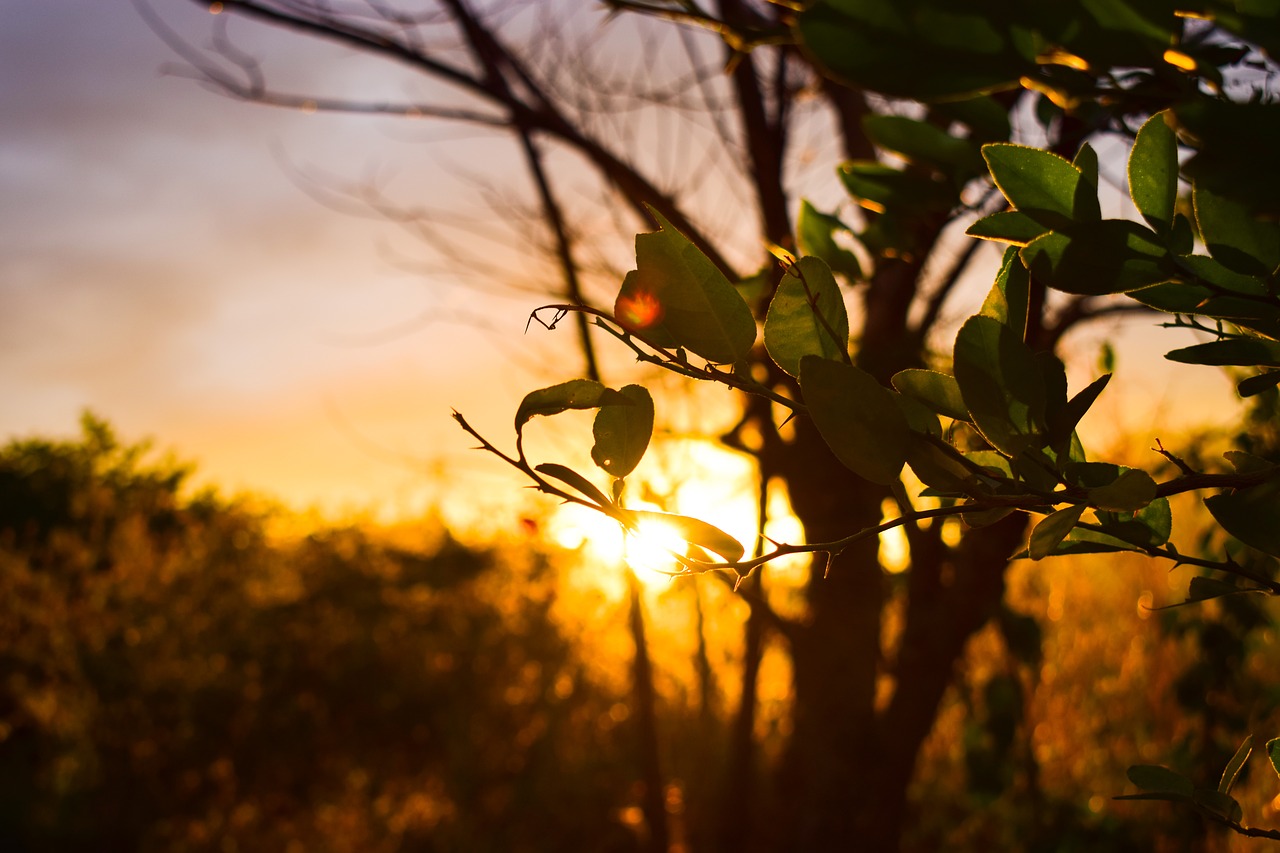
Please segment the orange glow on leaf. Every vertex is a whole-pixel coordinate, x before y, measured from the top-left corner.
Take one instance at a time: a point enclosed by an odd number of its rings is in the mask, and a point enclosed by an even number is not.
[[[625,328],[641,330],[652,327],[660,322],[663,313],[661,304],[653,294],[647,291],[638,291],[632,296],[624,296],[619,299],[617,305],[617,319]]]

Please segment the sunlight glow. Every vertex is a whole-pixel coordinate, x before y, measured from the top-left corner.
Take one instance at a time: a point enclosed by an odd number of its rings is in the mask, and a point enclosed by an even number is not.
[[[645,572],[667,577],[682,570],[681,564],[675,559],[675,554],[684,554],[689,544],[670,526],[660,521],[647,519],[639,522],[635,530],[626,533],[624,541],[625,560],[642,578]]]
[[[633,296],[624,296],[619,299],[617,305],[617,316],[623,326],[629,329],[642,330],[657,324],[662,319],[662,307],[656,296],[646,291],[639,291]]]

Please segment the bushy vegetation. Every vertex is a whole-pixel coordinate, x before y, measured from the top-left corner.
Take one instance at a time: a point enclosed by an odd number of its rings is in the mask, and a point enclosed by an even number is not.
[[[473,550],[444,535],[428,547],[399,547],[358,529],[337,528],[279,541],[269,533],[271,517],[209,495],[183,496],[186,467],[148,460],[144,445],[120,445],[103,422],[87,417],[79,441],[14,441],[0,452],[0,848],[7,850],[629,850],[633,837],[616,815],[630,800],[632,747],[609,715],[619,698],[587,676],[580,653],[550,617],[556,593],[551,563],[535,552]]]

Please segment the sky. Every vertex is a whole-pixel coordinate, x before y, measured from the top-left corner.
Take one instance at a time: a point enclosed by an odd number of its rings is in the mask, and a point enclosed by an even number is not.
[[[489,280],[477,291],[458,271],[425,264],[420,246],[386,222],[334,204],[334,187],[359,183],[435,210],[465,210],[481,179],[491,194],[522,180],[511,148],[491,137],[433,123],[309,114],[236,102],[173,72],[174,55],[127,0],[60,0],[54,3],[0,2],[0,398],[0,438],[73,434],[81,411],[90,410],[112,422],[126,440],[154,437],[158,446],[197,463],[200,479],[231,493],[248,489],[331,514],[370,508],[384,517],[413,514],[466,481],[475,505],[516,485],[510,473],[475,455],[449,415],[455,407],[486,433],[505,437],[515,405],[525,392],[576,373],[571,336],[525,333],[525,318],[540,300],[529,294],[485,295],[520,281]],[[284,87],[393,97],[420,90],[398,70],[232,20],[229,29],[238,46],[266,59],[271,79]],[[1148,423],[1152,404],[1176,411],[1179,392],[1227,400],[1229,388],[1207,368],[1183,391],[1159,367],[1159,353],[1148,343],[1121,352],[1139,403],[1110,403],[1112,422]],[[187,0],[153,0],[167,25],[200,45],[209,40],[211,15]],[[504,249],[491,243],[464,247],[473,284]],[[1088,362],[1105,332],[1082,335],[1075,352]]]
[[[434,141],[455,131],[407,131],[388,122],[277,110],[233,101],[170,72],[175,58],[127,0],[62,0],[56,3],[0,2],[0,400],[0,436],[73,435],[80,412],[90,410],[112,422],[126,440],[154,437],[158,446],[197,462],[200,477],[231,492],[251,489],[331,512],[370,507],[393,513],[412,512],[435,493],[442,465],[467,464],[468,441],[449,416],[451,406],[486,424],[508,426],[507,409],[538,381],[527,357],[519,357],[525,316],[536,299],[483,297],[425,269],[405,267],[417,249],[385,222],[333,209],[314,198],[316,189],[372,176],[422,192],[423,175],[402,174],[402,162],[432,161]],[[277,63],[282,80],[324,84],[311,75],[331,74],[348,87],[402,86],[391,71],[364,67],[232,22],[232,34]],[[167,22],[197,42],[207,40],[209,14],[189,2],[156,3]],[[430,173],[425,193],[440,207],[458,190]],[[474,326],[487,315],[492,331]]]

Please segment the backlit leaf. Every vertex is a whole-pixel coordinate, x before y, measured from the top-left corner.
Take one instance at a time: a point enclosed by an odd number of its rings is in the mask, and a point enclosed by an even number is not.
[[[1167,110],[1151,116],[1139,130],[1128,161],[1128,174],[1131,196],[1140,213],[1158,234],[1167,234],[1172,230],[1177,194],[1178,166],[1176,137],[1168,122],[1172,116]]]
[[[678,345],[714,363],[727,364],[739,361],[749,353],[755,341],[756,325],[749,306],[721,271],[690,241],[654,210],[649,210],[660,225],[660,231],[636,235],[637,269],[625,279],[615,305],[615,319],[629,330],[642,333],[653,327],[666,334]]]
[[[1015,210],[1049,228],[1069,227],[1073,220],[1084,219],[1083,215],[1077,215],[1077,195],[1081,182],[1081,173],[1077,168],[1059,155],[1040,149],[1012,143],[993,143],[983,147],[982,152],[995,182]]]
[[[835,216],[818,211],[807,201],[802,201],[796,227],[796,238],[801,254],[816,256],[826,262],[833,272],[843,274],[853,281],[863,278],[860,262],[851,251],[837,244],[833,236],[836,232],[849,231],[848,227]]]
[[[1244,206],[1237,202],[1210,190],[1199,181],[1192,187],[1196,218],[1202,239],[1213,258],[1235,271],[1246,275],[1267,276],[1280,265],[1280,225],[1254,218]]]
[[[1102,220],[1077,227],[1070,233],[1050,232],[1034,240],[1021,250],[1021,256],[1032,277],[1059,291],[1084,295],[1097,295],[1130,291],[1168,280],[1173,274],[1168,252],[1151,231],[1138,223],[1127,220]]]
[[[1011,210],[998,212],[979,219],[969,226],[965,233],[972,237],[1024,246],[1050,229],[1020,212]]]
[[[849,321],[841,292],[827,265],[818,257],[804,257],[784,274],[771,301],[764,327],[764,341],[768,353],[783,370],[792,375],[798,375],[801,357],[812,355],[839,361],[846,356],[849,331]]]
[[[669,528],[685,541],[719,555],[727,562],[735,562],[741,559],[745,551],[744,547],[733,537],[716,527],[699,519],[663,512],[633,510],[626,514],[635,522],[653,522]]]
[[[1055,512],[1047,516],[1038,523],[1032,531],[1028,543],[1028,552],[1031,560],[1039,560],[1054,553],[1058,546],[1073,528],[1087,508],[1083,505],[1075,505]]]
[[[1110,484],[1088,490],[1089,501],[1100,509],[1116,512],[1135,512],[1147,506],[1156,498],[1156,484],[1149,474],[1139,469],[1128,469],[1121,472],[1118,478]]]
[[[891,382],[899,392],[923,403],[936,413],[955,420],[968,421],[969,415],[955,379],[951,376],[934,371],[919,369],[907,369],[899,372],[892,377]]]
[[[1249,735],[1242,742],[1224,770],[1218,788],[1219,793],[1228,794],[1235,782],[1243,766],[1251,754],[1252,750],[1253,736]]]
[[[839,461],[865,479],[885,485],[896,480],[911,447],[911,435],[904,415],[892,397],[893,392],[883,387],[869,374],[854,366],[813,356],[806,356],[801,361],[800,386],[814,424]]]
[[[1025,448],[1043,444],[1045,430],[1045,392],[1041,375],[1036,366],[1032,352],[1008,326],[990,317],[976,316],[967,320],[957,335],[954,352],[954,371],[965,405],[978,429],[992,445],[1008,455],[1015,456]]]

